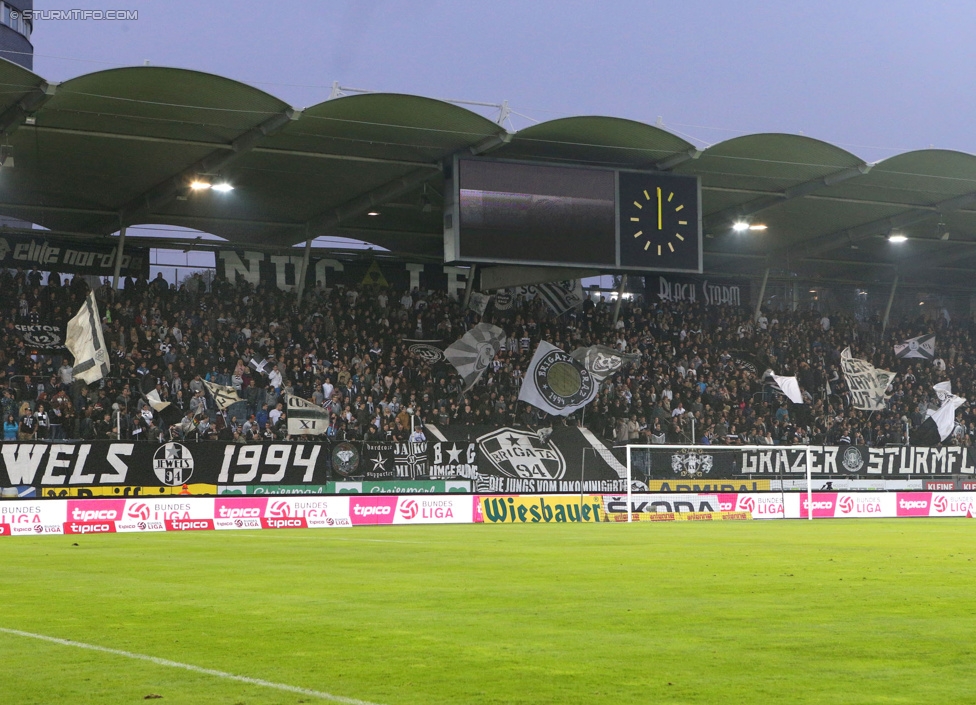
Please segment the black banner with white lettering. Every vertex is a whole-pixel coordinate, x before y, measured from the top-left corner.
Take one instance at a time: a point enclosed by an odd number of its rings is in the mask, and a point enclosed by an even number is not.
[[[649,275],[645,276],[645,299],[650,302],[661,301],[699,303],[708,307],[721,305],[740,306],[750,306],[751,287],[748,280],[736,280],[670,275]]]
[[[45,324],[16,324],[14,328],[28,348],[40,351],[61,352],[66,350],[65,342],[66,338],[66,326],[62,324],[47,323]]]
[[[0,444],[0,487],[28,487],[59,488],[109,486],[176,487],[186,484],[225,485],[323,485],[329,481],[360,480],[472,480],[478,492],[617,492],[625,490],[626,468],[610,449],[588,431],[576,428],[558,427],[550,434],[517,427],[428,427],[428,441],[415,443],[399,442],[323,441],[240,444],[211,441],[161,444],[110,441],[31,443],[10,442]]]
[[[696,480],[749,478],[753,479],[806,478],[806,453],[802,448],[774,447],[767,449],[737,449],[726,447],[701,447],[679,449],[631,449],[635,479],[652,479]],[[811,476],[820,479],[861,478],[911,479],[958,475],[976,475],[976,450],[963,447],[943,447],[939,448],[895,446],[880,448],[847,445],[811,448]]]
[[[114,240],[103,243],[92,241],[79,241],[66,238],[11,234],[0,235],[0,267],[30,269],[36,266],[39,271],[55,271],[61,273],[107,276],[113,275],[117,247]],[[123,250],[121,276],[148,277],[150,269],[150,248],[126,245]]]
[[[312,255],[305,278],[306,286],[310,288],[320,285],[330,288],[340,285],[350,289],[370,285],[411,291],[417,288],[424,290],[464,289],[465,276],[457,277],[462,271],[455,267],[385,260],[323,258]],[[253,284],[263,283],[283,290],[296,286],[301,270],[303,257],[299,255],[277,255],[241,250],[221,250],[216,253],[215,261],[217,274],[233,282],[240,278]]]
[[[39,443],[0,443],[0,487],[23,486],[69,488],[73,486],[125,485],[148,487],[179,487],[184,484],[303,484],[324,483],[328,477],[330,456],[327,444],[307,443],[280,443],[240,444],[217,442],[184,443],[172,442],[159,445],[146,442],[95,441],[91,442]]]
[[[621,457],[587,430],[558,426],[550,436],[523,428],[467,427],[430,427],[426,443],[294,442],[242,444],[218,442],[180,443],[115,442],[111,441],[44,443],[7,442],[0,445],[0,487],[60,488],[110,486],[178,488],[182,485],[323,485],[329,481],[360,480],[471,480],[476,492],[524,493],[619,492],[626,490],[626,470]],[[724,447],[681,449],[632,448],[633,479],[688,481],[767,479],[802,479],[806,473],[805,451],[797,448],[739,449]],[[811,449],[812,476],[818,479],[868,478],[910,479],[976,475],[976,450],[965,448],[831,446]]]

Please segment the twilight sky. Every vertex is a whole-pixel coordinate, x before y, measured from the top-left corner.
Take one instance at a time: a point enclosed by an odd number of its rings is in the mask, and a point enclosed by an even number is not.
[[[138,21],[34,21],[35,73],[54,81],[116,66],[150,64],[183,67],[224,75],[252,84],[300,108],[327,99],[332,81],[351,87],[493,103],[509,100],[515,128],[565,115],[600,114],[656,122],[702,146],[744,133],[769,131],[799,133],[836,143],[870,161],[930,145],[976,153],[976,137],[971,126],[976,100],[971,84],[976,60],[976,3],[892,0],[822,1],[614,0],[605,2],[505,0],[487,2],[436,0],[418,3],[401,0],[35,0],[36,9],[137,9]]]

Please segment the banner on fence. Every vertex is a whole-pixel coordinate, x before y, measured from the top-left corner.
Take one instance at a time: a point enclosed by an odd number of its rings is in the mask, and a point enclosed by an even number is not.
[[[667,479],[685,483],[712,484],[723,479],[741,479],[805,478],[806,469],[806,451],[800,448],[772,446],[768,449],[737,449],[730,447],[713,446],[688,448],[632,449],[633,475],[638,479],[661,480]],[[976,451],[966,447],[934,447],[890,446],[883,448],[847,445],[815,447],[810,451],[812,476],[818,479],[828,479],[853,477],[902,479],[952,475],[976,475]]]
[[[30,269],[34,267],[41,271],[56,272],[63,274],[74,274],[111,276],[114,272],[117,249],[112,238],[99,241],[91,240],[80,240],[39,235],[4,234],[0,239],[0,267]],[[127,244],[122,257],[121,276],[148,277],[150,269],[150,249]]]

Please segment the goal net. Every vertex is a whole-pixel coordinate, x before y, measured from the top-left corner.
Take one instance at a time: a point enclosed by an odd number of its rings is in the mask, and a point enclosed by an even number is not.
[[[660,520],[654,514],[677,511],[690,513],[727,511],[728,507],[718,508],[718,501],[701,501],[702,496],[722,497],[745,493],[777,493],[780,497],[779,506],[782,513],[787,493],[793,496],[801,517],[812,519],[814,514],[813,492],[817,489],[834,490],[833,484],[838,482],[838,471],[846,478],[852,477],[848,467],[853,465],[853,459],[845,457],[844,448],[806,445],[782,446],[735,446],[640,444],[628,444],[615,450],[623,452],[626,472],[626,520],[619,502],[611,520],[626,522]],[[691,497],[699,497],[698,505],[693,501]],[[806,501],[798,501],[804,494]]]

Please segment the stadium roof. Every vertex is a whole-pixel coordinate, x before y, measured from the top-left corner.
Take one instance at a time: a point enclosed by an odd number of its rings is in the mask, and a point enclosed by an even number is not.
[[[290,246],[319,235],[355,237],[410,257],[442,259],[442,165],[456,153],[644,169],[661,169],[702,177],[706,272],[754,274],[768,266],[845,279],[865,278],[869,267],[892,266],[907,277],[932,277],[926,270],[937,267],[943,282],[971,282],[960,262],[976,256],[976,155],[933,149],[905,153],[872,165],[840,148],[801,135],[759,134],[734,138],[702,150],[660,127],[612,117],[571,117],[538,124],[515,133],[459,105],[411,95],[367,94],[338,97],[299,111],[264,91],[223,77],[182,69],[140,67],[105,70],[54,84],[14,64],[0,60],[0,129],[4,134],[0,158],[13,154],[16,168],[0,170],[0,212],[58,231],[110,235],[124,225],[155,223],[195,228],[222,237],[234,245]],[[191,191],[189,183],[199,177],[228,180],[236,189],[230,194]],[[733,232],[732,223],[743,220],[767,225],[766,231]],[[892,231],[909,237],[898,246],[887,240]]]

